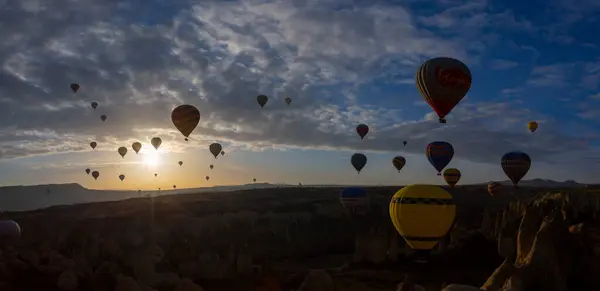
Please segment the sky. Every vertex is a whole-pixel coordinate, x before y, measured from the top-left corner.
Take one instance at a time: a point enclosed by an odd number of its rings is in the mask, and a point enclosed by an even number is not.
[[[425,156],[426,145],[433,141],[447,141],[454,145],[455,155],[449,166],[462,171],[461,185],[506,179],[499,162],[504,153],[517,150],[528,153],[534,162],[525,179],[544,178],[562,181],[570,179],[586,183],[600,182],[597,169],[600,164],[600,36],[589,28],[600,27],[600,1],[526,0],[426,0],[384,1],[312,0],[298,1],[276,0],[158,0],[104,1],[82,0],[0,0],[0,185],[78,183],[91,189],[146,189],[245,184],[253,181],[274,183],[394,185],[443,182]],[[424,61],[436,57],[457,57],[470,68],[473,78],[470,91],[447,117],[448,123],[442,125],[415,87],[415,72]],[[200,122],[187,143],[170,121],[171,110],[182,103],[197,106],[201,114]],[[359,175],[350,164],[350,156],[357,151],[366,154],[369,162]],[[215,160],[207,148],[213,142],[221,143],[226,154]],[[357,136],[354,128],[362,122],[372,129],[363,141]],[[408,161],[399,174],[390,160],[399,154]],[[157,153],[148,142],[156,136],[164,141]],[[529,120],[537,120],[540,129],[530,134],[526,125]],[[270,97],[262,110],[255,100],[260,93]],[[137,140],[144,146],[137,156],[130,147]],[[83,171],[87,168],[101,172],[97,181]],[[116,151],[121,145],[130,148],[124,159]],[[82,87],[74,94],[68,86],[75,81]],[[287,95],[294,99],[288,107],[283,100]],[[88,146],[92,140],[99,144],[94,151]],[[94,112],[90,105],[94,100],[100,104]],[[109,117],[104,123],[99,118],[103,113]],[[127,177],[121,183],[119,173]]]

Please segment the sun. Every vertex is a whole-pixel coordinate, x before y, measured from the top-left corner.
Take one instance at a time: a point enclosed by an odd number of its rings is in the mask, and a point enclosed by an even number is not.
[[[145,164],[148,166],[157,166],[160,162],[160,157],[158,152],[156,151],[149,151],[144,153],[143,162]]]

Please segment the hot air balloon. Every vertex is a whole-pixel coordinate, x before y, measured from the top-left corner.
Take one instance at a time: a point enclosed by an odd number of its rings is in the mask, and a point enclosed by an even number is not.
[[[213,169],[214,166],[212,164],[209,166],[211,170],[212,169]]]
[[[285,98],[285,103],[288,105],[290,105],[292,101],[292,98],[288,97]]]
[[[452,188],[454,188],[456,184],[457,184],[461,177],[461,173],[458,169],[454,168],[449,168],[444,171],[443,176],[444,179],[448,185]]]
[[[434,167],[438,171],[437,175],[441,175],[441,171],[449,164],[452,159],[454,154],[454,150],[451,144],[446,142],[441,141],[437,141],[431,143],[427,145],[426,152],[427,157],[429,161]]]
[[[94,171],[91,173],[93,178],[94,178],[96,181],[99,176],[99,172],[98,171]]]
[[[366,191],[360,187],[350,187],[342,190],[340,194],[340,201],[346,210],[351,214],[364,214],[368,211],[369,203],[369,198]]]
[[[225,154],[225,152],[223,151],[221,151],[221,155],[224,156]]]
[[[255,178],[254,177],[253,182],[256,182],[257,179]]]
[[[200,120],[200,114],[199,110],[195,107],[191,105],[180,105],[173,110],[171,114],[171,119],[176,128],[181,132],[187,142],[189,136],[197,126]]]
[[[158,149],[162,143],[162,142],[161,138],[157,137],[153,137],[151,140],[151,143],[156,150],[158,150]]]
[[[407,145],[407,141],[403,141],[403,145],[406,146]]]
[[[204,178],[208,181],[210,178],[211,177],[207,176]]]
[[[441,57],[431,59],[423,63],[417,72],[416,77],[416,86],[426,101],[438,115],[440,123],[446,123],[445,116],[462,100],[469,90],[471,86],[472,77],[469,68],[462,62],[452,58]]]
[[[184,164],[182,163],[184,162],[180,161],[177,163],[181,166]]]
[[[536,131],[538,127],[538,123],[535,121],[532,121],[528,122],[528,129],[531,131],[529,132],[534,132]]]
[[[12,220],[4,220],[0,221],[0,236],[2,239],[13,238],[17,238],[21,236],[21,229],[18,223]]]
[[[265,106],[268,100],[268,97],[264,95],[260,95],[258,96],[257,97],[257,101],[258,103],[261,107],[262,108]]]
[[[124,157],[125,156],[127,152],[127,148],[125,147],[120,147],[118,148],[118,152],[122,157],[123,159]]]
[[[406,161],[404,157],[400,156],[397,156],[393,158],[392,163],[393,165],[397,170],[399,173],[401,170],[405,165]]]
[[[367,125],[363,124],[359,124],[356,128],[356,131],[361,138],[362,140],[367,135],[369,131],[369,127]]]
[[[79,84],[75,83],[71,83],[70,86],[71,90],[75,93],[79,90],[80,86]]]
[[[91,102],[91,107],[93,108],[94,112],[98,106],[98,103],[94,101],[95,102]]]
[[[439,186],[429,185],[409,185],[396,192],[392,198],[389,207],[389,212],[394,226],[398,232],[412,249],[427,251],[433,249],[441,238],[445,236],[453,224],[456,213],[456,209],[451,194]]]
[[[212,153],[215,158],[216,159],[221,151],[222,149],[222,148],[221,144],[217,143],[212,143],[209,147],[209,151]]]
[[[95,142],[90,142],[90,147],[93,149],[95,149],[97,145],[97,143]]]
[[[363,169],[367,162],[367,158],[364,154],[360,153],[355,153],[351,158],[351,162],[352,166],[356,169],[359,174],[362,169]]]
[[[87,169],[85,169],[86,174],[88,174],[89,175],[91,171],[89,168]]]
[[[107,116],[105,115],[101,115],[101,117],[100,117],[103,122],[107,119]]]
[[[493,197],[499,196],[499,193],[500,195],[502,189],[502,185],[500,183],[496,182],[492,182],[488,184],[488,193]]]
[[[509,152],[503,155],[501,159],[501,165],[503,170],[512,182],[516,189],[518,183],[526,174],[530,168],[531,164],[531,160],[529,156],[525,153],[518,151],[512,151],[514,152]]]
[[[125,178],[125,175],[121,174],[120,173],[119,178],[122,182]]]
[[[157,173],[155,173],[154,176],[157,177]]]
[[[134,150],[136,154],[138,154],[142,147],[142,144],[139,142],[134,142],[132,145],[132,149]]]
[[[176,185],[173,185],[173,189],[176,189]]]

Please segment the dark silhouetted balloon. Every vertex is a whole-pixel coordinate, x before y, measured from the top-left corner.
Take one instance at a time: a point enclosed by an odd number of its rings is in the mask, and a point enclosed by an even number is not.
[[[180,105],[173,110],[171,116],[172,121],[175,126],[185,138],[187,142],[189,136],[197,126],[200,120],[200,114],[199,110],[195,107],[191,105]]]
[[[361,138],[362,140],[367,135],[369,131],[369,127],[367,125],[363,124],[359,124],[356,128],[356,131]]]
[[[97,143],[95,142],[90,142],[90,147],[93,149],[95,149],[97,145]]]
[[[400,156],[397,156],[393,158],[392,163],[393,165],[397,170],[399,173],[403,167],[404,167],[406,163],[406,159],[404,157]]]
[[[142,147],[142,144],[139,142],[134,142],[132,145],[132,149],[134,150],[136,154],[138,154]]]
[[[531,164],[531,160],[529,156],[525,153],[518,151],[512,151],[514,152],[509,152],[503,155],[501,159],[501,164],[502,168],[505,173],[513,183],[515,188],[519,182],[526,174],[530,168]]]
[[[264,95],[261,95],[257,96],[257,101],[258,103],[261,107],[262,108],[265,106],[268,100],[268,97]]]
[[[98,103],[96,102],[91,102],[91,107],[93,108],[94,112],[98,106]]]
[[[221,151],[222,151],[222,147],[221,144],[217,143],[212,143],[209,147],[209,151],[212,153],[215,158],[216,159]]]
[[[120,147],[118,148],[118,152],[122,157],[123,159],[124,157],[125,156],[127,152],[127,148],[125,147]]]
[[[156,150],[159,148],[162,143],[162,139],[158,137],[154,137],[151,139],[151,143]]]
[[[119,178],[122,182],[125,178],[125,175],[121,174],[120,173]]]
[[[96,181],[99,176],[100,175],[98,171],[94,171],[91,173],[93,178],[94,178]]]
[[[86,174],[88,174],[89,175],[91,171],[89,168],[85,170]]]
[[[101,115],[101,117],[100,117],[103,122],[107,119],[107,116],[105,115]]]
[[[367,162],[367,158],[364,154],[360,153],[355,153],[351,158],[351,162],[352,166],[356,169],[359,174],[362,169],[363,169]]]
[[[79,90],[80,86],[79,84],[75,83],[71,83],[70,86],[71,90],[75,93]]]

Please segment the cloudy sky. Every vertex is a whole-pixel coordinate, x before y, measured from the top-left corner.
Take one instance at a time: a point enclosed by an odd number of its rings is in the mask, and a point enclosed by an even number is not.
[[[519,150],[528,153],[534,162],[526,178],[574,179],[581,182],[598,182],[600,106],[600,39],[591,27],[600,27],[600,2],[593,0],[468,1],[452,0],[357,1],[337,0],[253,0],[231,1],[150,0],[110,1],[74,0],[0,0],[0,185],[76,182],[90,188],[149,189],[177,184],[178,188],[249,183],[256,177],[259,182],[319,184],[371,184],[442,183],[425,156],[425,145],[436,140],[452,142],[456,154],[450,166],[462,170],[462,184],[507,179],[500,168],[500,157],[507,151]],[[459,58],[470,67],[473,77],[472,89],[441,126],[415,87],[414,75],[422,61],[439,56]],[[170,111],[179,104],[193,104],[201,111],[201,121],[187,143],[170,122]],[[359,176],[349,163],[353,152],[364,152],[370,160]],[[207,149],[211,142],[221,142],[227,155],[215,160]],[[390,162],[398,154],[408,161],[401,173],[397,173]],[[354,130],[358,123],[368,124],[372,131],[362,141]],[[164,140],[157,157],[148,142],[154,135]],[[526,122],[535,119],[541,126],[533,135],[527,131]],[[143,142],[143,151],[136,155],[129,146],[135,141]],[[270,97],[262,110],[255,100],[260,93]],[[101,172],[97,182],[83,171],[87,168]],[[116,151],[119,146],[129,147],[129,153],[122,159]],[[74,94],[68,86],[75,81],[82,87]],[[95,112],[90,105],[93,100],[101,104]],[[283,100],[288,95],[294,99],[288,107]],[[99,142],[95,151],[89,147],[90,141]],[[120,173],[127,175],[124,182],[117,180]],[[109,117],[102,123],[101,114]]]

